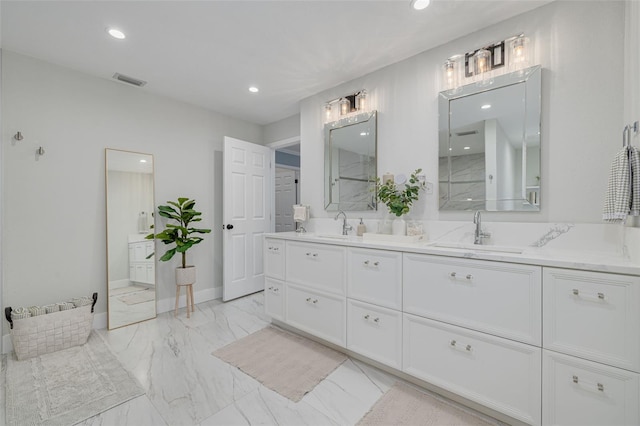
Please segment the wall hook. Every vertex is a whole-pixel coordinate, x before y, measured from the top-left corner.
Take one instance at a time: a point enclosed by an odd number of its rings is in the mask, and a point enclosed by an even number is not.
[[[36,150],[36,154],[40,156],[44,155],[45,153],[45,151],[42,146],[40,147]]]
[[[24,138],[21,132],[19,131],[14,135],[14,139],[18,141],[22,141]]]

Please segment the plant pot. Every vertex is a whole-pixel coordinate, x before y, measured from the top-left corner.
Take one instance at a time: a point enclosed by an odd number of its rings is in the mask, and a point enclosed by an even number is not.
[[[399,235],[403,236],[406,235],[406,222],[403,217],[397,217],[393,220],[392,227],[392,234],[395,235]]]
[[[184,268],[180,267],[176,267],[176,285],[190,285],[195,283],[196,279],[196,266],[188,266]]]

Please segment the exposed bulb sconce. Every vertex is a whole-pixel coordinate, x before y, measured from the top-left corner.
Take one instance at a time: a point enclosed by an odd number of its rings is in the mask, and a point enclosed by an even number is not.
[[[460,73],[461,69],[461,55],[455,55],[444,62],[442,69],[442,75],[443,79],[442,84],[445,90],[455,90],[459,88]]]
[[[19,131],[12,137],[17,141],[22,141],[24,138],[21,132]]]
[[[491,52],[485,49],[480,49],[473,55],[474,71],[474,76],[476,77],[476,81],[480,83],[486,83],[490,82],[490,77],[492,61]]]
[[[347,97],[343,98],[339,101],[339,107],[340,115],[346,115],[350,113],[351,111],[351,103]]]
[[[327,122],[331,120],[332,114],[332,108],[330,103],[327,103],[325,106],[325,119]]]
[[[355,107],[357,111],[365,111],[367,108],[367,95],[366,90],[362,90],[356,95],[355,100]]]
[[[529,55],[530,57],[529,39],[522,34],[509,41],[509,69],[512,71],[516,71],[529,67]]]

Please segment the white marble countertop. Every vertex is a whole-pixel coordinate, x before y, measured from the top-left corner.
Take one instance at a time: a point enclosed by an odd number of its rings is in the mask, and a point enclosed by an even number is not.
[[[640,265],[621,252],[601,250],[586,250],[574,248],[555,248],[544,245],[540,247],[511,245],[507,246],[490,244],[475,246],[471,243],[447,240],[440,240],[422,241],[411,243],[404,243],[380,241],[364,241],[362,237],[351,236],[343,237],[337,234],[327,234],[317,233],[298,234],[294,232],[267,233],[264,237],[297,241],[386,250],[484,260],[574,269],[601,272],[615,273],[640,276]],[[448,245],[452,247],[442,247]]]

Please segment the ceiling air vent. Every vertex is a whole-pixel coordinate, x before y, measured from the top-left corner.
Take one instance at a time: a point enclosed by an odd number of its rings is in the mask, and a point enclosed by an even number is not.
[[[455,133],[455,135],[460,137],[461,136],[467,136],[476,134],[480,133],[476,130],[472,130],[474,131],[469,131],[459,132]]]
[[[140,87],[144,86],[147,82],[142,80],[141,80],[118,73],[114,73],[113,78],[126,83]]]

